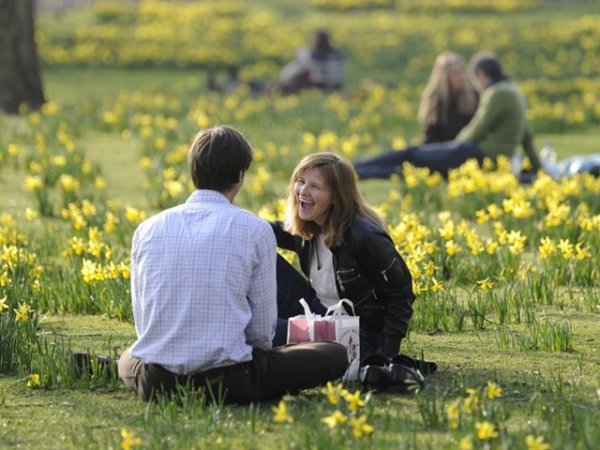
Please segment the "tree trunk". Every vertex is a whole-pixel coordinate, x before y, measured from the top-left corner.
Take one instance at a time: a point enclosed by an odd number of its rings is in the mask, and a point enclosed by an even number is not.
[[[34,35],[35,0],[0,0],[0,107],[8,113],[15,114],[19,112],[20,106],[24,104],[35,110],[39,109],[45,101],[39,63]]]

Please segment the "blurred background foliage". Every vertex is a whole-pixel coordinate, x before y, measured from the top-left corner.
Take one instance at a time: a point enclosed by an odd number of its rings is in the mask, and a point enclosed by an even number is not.
[[[454,50],[468,57],[480,49],[491,49],[498,53],[508,73],[521,83],[531,105],[530,118],[536,121],[538,131],[600,123],[600,84],[596,81],[600,74],[600,27],[599,2],[577,2],[493,0],[486,1],[466,0],[374,0],[242,1],[238,0],[176,1],[143,0],[123,2],[96,0],[91,8],[41,16],[38,25],[39,51],[45,67],[71,66],[224,70],[233,67],[237,68],[242,81],[263,83],[277,77],[281,66],[292,57],[294,49],[306,42],[315,29],[326,27],[331,31],[334,41],[346,54],[348,63],[348,86],[359,86],[369,80],[390,87],[403,87],[402,95],[410,106],[406,115],[414,116],[418,98],[437,54],[446,50]]]

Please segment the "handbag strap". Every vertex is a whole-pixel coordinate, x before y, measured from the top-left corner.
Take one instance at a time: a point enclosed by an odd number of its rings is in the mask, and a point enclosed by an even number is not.
[[[334,305],[330,306],[325,313],[326,317],[328,315],[336,316],[337,315],[349,315],[344,307],[344,304],[348,305],[352,311],[352,315],[356,315],[355,312],[353,303],[348,299],[344,298]]]

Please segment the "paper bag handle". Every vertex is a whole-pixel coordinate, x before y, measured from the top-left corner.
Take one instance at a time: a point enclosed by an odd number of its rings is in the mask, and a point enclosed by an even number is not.
[[[299,302],[302,306],[307,320],[309,336],[309,339],[312,343],[315,339],[314,322],[314,314],[310,309],[309,305],[307,303],[304,298],[300,298]]]
[[[348,298],[344,298],[334,305],[330,306],[327,310],[325,315],[334,315],[332,316],[341,315],[348,315],[348,314],[344,307],[344,304],[347,304],[350,308],[352,312],[352,315],[356,315],[353,304]]]

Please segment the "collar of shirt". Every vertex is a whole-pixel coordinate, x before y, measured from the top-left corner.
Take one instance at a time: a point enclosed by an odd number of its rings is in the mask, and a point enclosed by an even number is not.
[[[221,193],[215,190],[203,189],[198,189],[191,194],[186,201],[186,203],[194,203],[205,202],[214,203],[231,204],[228,198]]]

